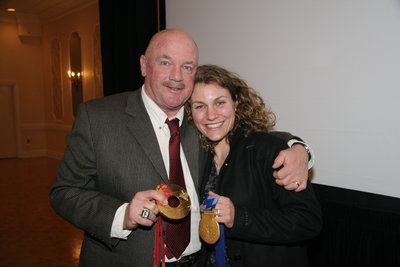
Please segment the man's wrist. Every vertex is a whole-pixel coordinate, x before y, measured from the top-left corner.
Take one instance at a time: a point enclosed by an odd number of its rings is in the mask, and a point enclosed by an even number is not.
[[[292,147],[297,144],[300,145],[302,145],[308,154],[309,158],[308,163],[308,169],[310,169],[313,167],[315,160],[315,155],[313,151],[310,146],[306,143],[298,140],[296,139],[292,139],[288,141],[288,146],[291,147]]]
[[[119,207],[116,212],[114,218],[111,231],[111,237],[114,238],[124,239],[126,240],[129,235],[132,231],[123,229],[123,225],[125,213],[125,211],[129,203],[125,203]]]

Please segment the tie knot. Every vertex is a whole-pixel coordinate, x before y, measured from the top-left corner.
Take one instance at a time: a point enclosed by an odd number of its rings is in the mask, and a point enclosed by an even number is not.
[[[166,119],[166,122],[169,128],[171,137],[173,137],[177,135],[178,133],[179,135],[179,120],[180,119],[176,118],[172,120],[170,120]]]

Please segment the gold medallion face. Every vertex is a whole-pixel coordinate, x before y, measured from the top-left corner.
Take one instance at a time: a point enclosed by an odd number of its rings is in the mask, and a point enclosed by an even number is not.
[[[175,184],[171,184],[167,185],[161,185],[157,186],[156,190],[164,194],[168,199],[171,197],[176,197],[180,204],[176,207],[172,207],[168,205],[163,205],[157,201],[157,207],[160,213],[164,216],[169,219],[176,220],[182,219],[188,215],[191,209],[191,202],[188,194],[185,189]]]
[[[201,210],[201,213],[202,217],[200,222],[199,229],[200,236],[203,240],[205,242],[208,244],[214,244],[219,240],[220,236],[219,224],[218,223],[215,219],[214,211],[207,211]]]

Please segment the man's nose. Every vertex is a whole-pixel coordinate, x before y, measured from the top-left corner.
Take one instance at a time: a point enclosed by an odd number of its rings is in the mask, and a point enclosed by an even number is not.
[[[183,80],[182,75],[182,69],[178,66],[175,65],[171,70],[169,79],[176,81],[181,81]]]

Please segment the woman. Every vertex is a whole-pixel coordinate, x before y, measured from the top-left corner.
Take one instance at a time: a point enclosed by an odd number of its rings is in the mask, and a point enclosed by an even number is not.
[[[299,192],[288,191],[275,183],[272,166],[275,158],[280,151],[287,148],[287,143],[267,133],[275,125],[275,115],[267,110],[261,97],[236,75],[220,67],[213,65],[202,65],[197,70],[194,91],[188,104],[189,120],[194,122],[200,133],[202,145],[210,152],[206,172],[202,182],[201,201],[208,195],[221,195],[214,209],[219,210],[219,215],[215,220],[225,225],[225,239],[227,261],[229,266],[307,266],[307,254],[305,242],[318,234],[322,224],[320,207],[309,183],[305,191]],[[214,246],[203,243],[204,247],[199,266],[215,266]]]

